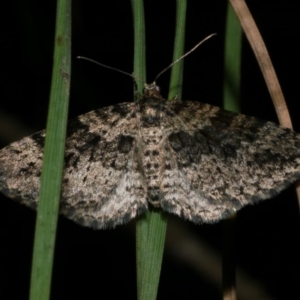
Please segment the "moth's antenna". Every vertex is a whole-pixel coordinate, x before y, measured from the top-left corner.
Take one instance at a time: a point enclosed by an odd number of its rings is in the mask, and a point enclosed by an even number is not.
[[[202,40],[197,44],[190,50],[179,58],[171,63],[171,64],[161,71],[156,77],[154,81],[155,83],[159,77],[170,68],[179,61],[186,57],[187,56],[197,48],[203,43],[207,40],[211,38],[213,36],[217,34],[215,33],[213,33]]]
[[[104,64],[98,62],[92,59],[90,59],[86,57],[81,56],[77,56],[78,59],[83,59],[94,63],[106,68],[116,71],[129,76],[133,78],[135,80],[133,81],[139,80],[143,82],[145,85],[145,82],[143,80],[136,76],[127,72],[121,70]]]
[[[154,81],[154,84],[158,78],[165,72],[175,64],[187,56],[197,48],[203,43],[207,40],[211,38],[213,36],[217,34],[215,33],[213,33],[202,40],[197,44],[190,50],[179,58],[171,63],[171,64],[161,71],[156,77]],[[137,76],[134,75],[116,68],[106,65],[89,58],[81,56],[77,56],[78,59],[83,59],[89,61],[106,68],[116,71],[131,77],[134,79],[135,84],[136,84],[136,80],[140,80],[145,86],[148,86],[142,79]]]

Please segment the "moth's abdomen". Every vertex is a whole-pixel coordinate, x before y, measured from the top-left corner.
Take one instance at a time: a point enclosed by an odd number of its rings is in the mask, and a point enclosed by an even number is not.
[[[160,207],[161,194],[160,187],[163,170],[162,169],[164,158],[162,149],[163,151],[164,123],[163,125],[164,117],[164,113],[161,107],[162,103],[162,99],[160,99],[149,97],[141,100],[141,116],[140,114],[141,122],[140,133],[143,146],[142,147],[142,166],[144,174],[146,180],[148,201],[156,207]]]
[[[153,205],[157,207],[160,206],[160,200],[161,196],[160,189],[160,185],[162,174],[162,170],[163,152],[161,151],[163,140],[163,136],[162,131],[158,128],[153,128],[152,130],[148,131],[148,135],[142,137],[143,143],[143,152],[142,165],[147,185],[147,191],[148,201]]]

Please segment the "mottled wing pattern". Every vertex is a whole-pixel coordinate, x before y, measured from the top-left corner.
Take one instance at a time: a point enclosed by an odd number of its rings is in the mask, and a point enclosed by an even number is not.
[[[170,124],[165,146],[166,161],[162,178],[161,189],[163,194],[161,205],[164,210],[198,223],[207,222],[214,222],[226,217],[247,204],[251,204],[264,199],[274,196],[300,177],[300,135],[288,129],[279,126],[273,123],[261,121],[255,118],[223,110],[218,107],[189,101],[173,101],[168,104],[165,123]]]
[[[36,208],[36,203],[38,199],[40,184],[40,179],[42,166],[43,152],[43,148],[45,136],[45,131],[42,131],[31,136],[23,138],[22,140],[15,142],[0,150],[0,191],[8,197],[17,200],[26,205],[32,208]]]
[[[125,223],[148,208],[146,186],[139,164],[137,142],[137,126],[134,103],[124,103],[90,112],[78,117],[69,124],[66,144],[65,165],[62,189],[61,206],[60,212],[81,225],[99,228],[114,227],[118,224]],[[35,208],[38,200],[43,149],[45,133],[41,132],[29,137],[25,138],[8,146],[0,151],[0,190],[9,197],[20,200],[26,205]]]
[[[294,181],[300,178],[300,135],[290,130],[269,122],[261,121],[255,118],[222,110],[211,105],[188,101],[167,101],[162,99],[156,86],[152,83],[138,103],[125,103],[104,108],[80,116],[70,123],[68,127],[60,212],[81,225],[96,228],[114,227],[128,221],[148,209],[148,203],[196,223],[214,222],[226,217],[246,205],[274,196]],[[0,151],[0,190],[9,197],[16,199],[33,208],[37,205],[38,199],[45,133],[44,131],[10,145]]]

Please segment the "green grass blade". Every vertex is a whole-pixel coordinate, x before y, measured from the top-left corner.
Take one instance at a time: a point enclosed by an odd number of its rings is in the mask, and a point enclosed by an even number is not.
[[[146,82],[146,70],[145,47],[145,30],[144,7],[142,0],[132,0],[132,5],[134,24],[134,75]],[[137,219],[136,226],[136,254],[137,276],[137,294],[139,300],[144,299],[144,288],[145,284],[143,280],[143,277],[146,271],[146,262],[148,255],[147,244],[148,246],[148,234],[149,220],[151,217],[151,213],[147,212],[147,213],[141,216]],[[143,87],[143,83],[139,80],[136,81],[138,92],[142,94]]]
[[[143,218],[137,221],[137,258],[139,253],[140,258],[137,262],[138,274],[138,285],[138,300],[155,300],[157,296],[163,254],[167,222],[164,214],[160,211],[151,211],[146,214],[146,218]]]
[[[230,4],[228,2],[226,24],[224,58],[224,75],[225,73],[223,84],[223,104],[224,108],[236,112],[240,112],[240,103],[239,94],[240,90],[241,62],[241,50],[242,30],[239,22]],[[236,299],[235,263],[235,215],[224,221],[222,225],[223,229],[223,242],[222,265],[223,299]]]
[[[223,107],[226,109],[237,112],[240,112],[240,102],[239,98],[241,69],[241,54],[242,30],[239,22],[237,17],[230,4],[228,4],[226,26],[225,38],[224,67],[225,71],[223,88]]]
[[[143,0],[131,0],[132,4],[134,23],[134,75],[146,82],[146,61],[145,57],[146,53],[145,48],[145,26],[144,9]],[[137,79],[136,85],[137,83],[138,92],[141,94],[143,90],[143,82]]]
[[[152,211],[140,217],[137,222],[136,233],[137,243],[136,241],[137,259],[137,287],[139,300],[152,300],[156,299],[157,295],[164,245],[167,224],[167,220],[161,211]],[[134,16],[135,40],[135,56],[134,73],[139,76],[138,74],[144,74],[145,70],[139,63],[145,64],[145,58],[144,45],[141,45],[141,40],[144,39],[144,24],[142,6],[142,2],[138,1],[133,1],[134,9],[134,14],[139,14],[139,16]],[[185,23],[186,1],[177,1],[177,15],[176,38],[174,50],[174,60],[182,55],[184,46],[184,33]],[[182,82],[182,62],[175,65],[175,71],[172,67],[172,78],[170,86],[172,90],[171,98],[175,95],[181,96],[181,88],[178,89]]]
[[[164,245],[166,226],[166,221],[161,212],[147,212],[147,213],[138,218],[136,225],[136,248],[137,270],[137,294],[139,300],[147,300],[156,299],[159,281]],[[134,74],[146,82],[145,75],[146,71],[145,62],[145,27],[144,16],[143,1],[139,0],[132,0],[135,33],[134,58]],[[143,87],[142,82],[138,81],[137,80],[138,90],[141,94]]]
[[[187,0],[177,0],[176,21],[175,41],[174,45],[173,60],[174,61],[184,54],[185,30],[186,16]],[[168,99],[171,99],[176,96],[181,100],[182,92],[182,85],[183,77],[182,79],[183,70],[183,66],[184,60],[182,59],[173,66],[171,70],[171,76],[169,90]]]
[[[71,59],[71,0],[59,0],[57,3],[56,30],[55,37],[54,60],[50,98],[49,110],[47,124],[44,157],[41,179],[41,186],[39,198],[34,245],[31,277],[30,300],[45,300],[50,298],[51,281],[55,242],[56,231],[60,197],[62,175],[67,118],[70,83]]]

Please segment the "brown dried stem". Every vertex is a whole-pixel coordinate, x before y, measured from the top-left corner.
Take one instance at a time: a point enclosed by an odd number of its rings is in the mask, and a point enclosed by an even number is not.
[[[292,124],[288,109],[276,74],[269,55],[263,40],[252,16],[244,0],[229,0],[236,14],[240,21],[241,25],[248,40],[253,50],[264,77],[276,111],[280,124],[285,127],[292,129]],[[298,199],[298,204],[300,208],[300,186],[299,181],[296,185],[296,191]]]

